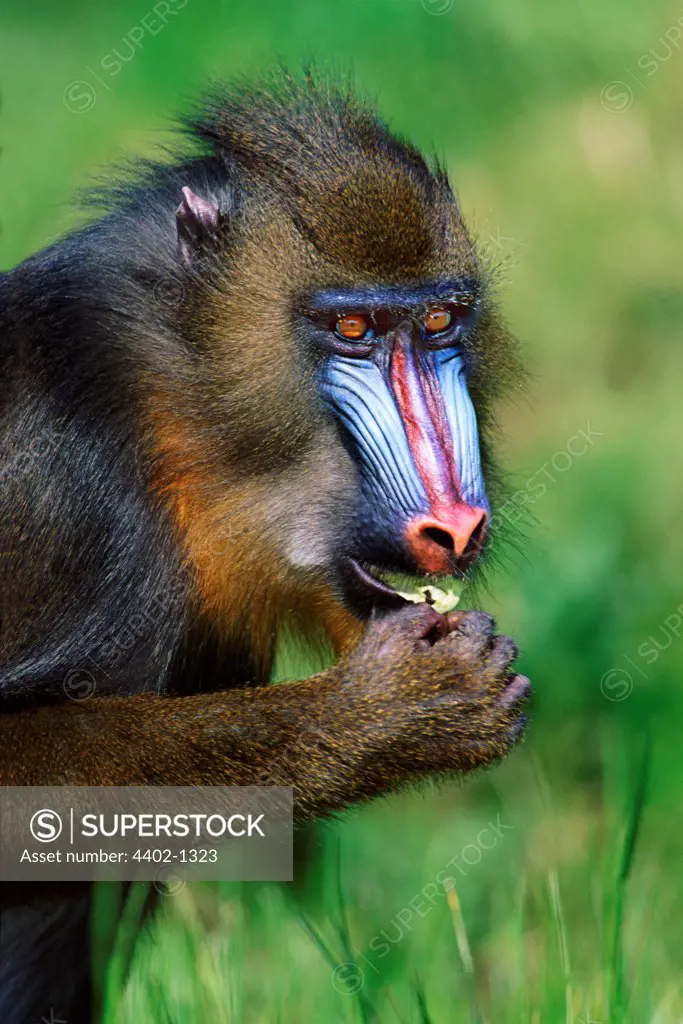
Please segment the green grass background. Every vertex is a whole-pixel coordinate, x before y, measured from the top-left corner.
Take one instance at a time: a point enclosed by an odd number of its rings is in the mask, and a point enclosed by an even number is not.
[[[529,396],[502,409],[504,455],[518,488],[528,497],[526,522],[482,602],[521,643],[523,667],[535,682],[536,702],[527,742],[502,767],[473,781],[386,799],[317,831],[308,871],[298,884],[187,888],[163,899],[163,915],[135,951],[131,984],[123,995],[120,977],[138,910],[132,901],[107,973],[107,1022],[319,1022],[677,1022],[683,1020],[681,897],[683,746],[682,534],[683,96],[682,8],[659,0],[546,3],[536,0],[214,0],[188,0],[163,26],[150,14],[141,42],[116,75],[107,70],[153,7],[148,1],[6,0],[0,13],[0,266],[8,268],[75,221],[70,197],[100,166],[131,152],[146,153],[165,138],[170,116],[210,77],[313,57],[354,71],[397,129],[444,154],[470,223],[499,272],[501,303],[523,346],[532,376]],[[107,890],[96,915],[100,959],[113,938]],[[433,880],[454,857],[456,888],[448,900]],[[505,826],[489,850],[476,844],[481,829],[497,819]],[[583,455],[571,439],[590,424],[593,440]],[[649,735],[651,753],[645,793],[641,767]]]

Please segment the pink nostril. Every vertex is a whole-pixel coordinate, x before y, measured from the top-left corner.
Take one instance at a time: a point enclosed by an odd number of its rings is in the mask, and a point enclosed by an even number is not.
[[[485,509],[462,504],[451,506],[445,515],[433,516],[420,516],[410,522],[406,528],[405,535],[409,549],[419,569],[426,572],[439,572],[451,570],[455,561],[464,557],[471,562],[475,561],[485,539],[487,524],[487,514]]]

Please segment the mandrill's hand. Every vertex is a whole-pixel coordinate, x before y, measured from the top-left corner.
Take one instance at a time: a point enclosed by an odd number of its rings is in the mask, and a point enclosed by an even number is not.
[[[482,612],[457,612],[442,616],[425,604],[392,613],[370,627],[360,646],[340,666],[351,713],[357,723],[357,741],[367,755],[373,773],[384,777],[388,784],[435,773],[462,772],[487,764],[505,755],[521,734],[526,720],[521,710],[532,690],[528,678],[514,674],[511,665],[519,652],[510,638],[494,634],[494,619]]]
[[[517,649],[510,639],[493,635],[493,619],[479,612],[440,615],[426,605],[408,607],[370,626],[360,646],[336,667],[305,680],[278,685],[174,698],[142,694],[124,697],[99,697],[0,716],[0,746],[5,758],[0,784],[13,785],[283,785],[294,787],[296,817],[301,820],[328,814],[428,775],[466,771],[502,757],[518,737],[525,721],[520,709],[531,691],[529,681],[509,671]]]

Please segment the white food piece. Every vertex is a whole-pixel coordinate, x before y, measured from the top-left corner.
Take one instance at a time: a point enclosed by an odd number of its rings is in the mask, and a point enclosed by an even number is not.
[[[458,604],[460,599],[460,595],[456,594],[451,590],[446,590],[430,585],[431,586],[420,587],[413,591],[407,592],[397,591],[398,594],[407,601],[416,604],[428,602],[438,613],[445,614],[455,609]]]

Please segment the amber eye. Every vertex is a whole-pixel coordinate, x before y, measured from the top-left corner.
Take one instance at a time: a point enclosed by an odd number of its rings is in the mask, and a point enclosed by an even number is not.
[[[423,322],[427,334],[436,334],[445,331],[451,324],[453,319],[452,314],[448,309],[441,307],[433,307],[426,315]]]
[[[336,331],[342,337],[349,340],[361,340],[366,337],[370,329],[370,323],[369,318],[361,314],[349,314],[338,319],[336,323]]]

